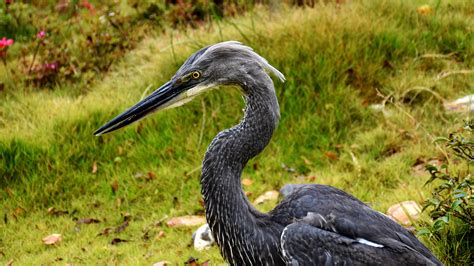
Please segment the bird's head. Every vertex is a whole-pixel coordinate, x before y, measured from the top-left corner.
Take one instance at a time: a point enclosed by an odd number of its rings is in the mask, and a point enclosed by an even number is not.
[[[262,57],[257,54],[249,47],[235,41],[228,41],[215,44],[201,49],[189,57],[172,78],[159,88],[142,100],[110,121],[94,132],[96,136],[110,132],[126,126],[142,118],[155,111],[176,107],[188,102],[198,95],[206,91],[221,85],[235,85],[244,88],[246,84],[244,84],[252,75],[265,73],[266,70],[270,71],[283,81],[284,77],[277,69],[272,66]]]

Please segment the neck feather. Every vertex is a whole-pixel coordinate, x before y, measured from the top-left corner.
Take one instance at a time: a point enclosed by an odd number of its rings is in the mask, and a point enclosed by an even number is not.
[[[247,82],[242,88],[245,95],[246,108],[244,117],[239,124],[218,134],[213,140],[206,153],[204,161],[201,182],[206,211],[207,220],[224,257],[229,263],[245,265],[259,262],[253,260],[259,256],[252,256],[247,252],[263,252],[259,255],[263,255],[267,249],[270,257],[276,247],[269,247],[267,234],[268,226],[264,226],[268,219],[267,215],[259,212],[250,204],[242,189],[240,180],[243,169],[249,160],[257,155],[263,150],[270,140],[279,120],[279,108],[272,82],[268,75],[262,72],[262,76],[251,80],[259,80],[260,84]],[[247,246],[253,241],[259,243],[251,243],[252,250],[239,250]],[[275,258],[274,264],[278,264],[279,258]]]

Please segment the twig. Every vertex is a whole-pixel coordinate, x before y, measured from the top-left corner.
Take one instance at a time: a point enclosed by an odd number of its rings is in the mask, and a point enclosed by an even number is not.
[[[35,61],[37,54],[38,53],[41,42],[40,40],[37,45],[35,51],[32,62],[31,63],[28,70],[28,74],[32,73],[31,72],[31,70]]]
[[[425,91],[430,93],[434,96],[439,100],[444,103],[447,101],[440,95],[438,93],[427,87],[417,86],[415,86],[405,91],[402,95],[402,97],[405,97],[408,92],[416,90],[421,91]]]
[[[178,66],[178,64],[175,51],[173,41],[173,32],[171,32],[170,44],[173,58],[174,62],[175,65]]]
[[[143,100],[147,94],[148,91],[152,88],[153,84],[150,84],[150,85],[146,87],[146,88],[143,92],[140,98],[140,100]]]
[[[421,59],[430,58],[443,59],[452,57],[452,56],[456,54],[454,53],[455,52],[444,55],[446,54],[425,54],[415,58],[414,61],[420,60]]]
[[[151,226],[158,226],[170,216],[166,215],[164,216],[159,220],[153,223]]]
[[[448,159],[448,157],[447,152],[443,149],[442,149],[440,145],[435,142],[435,137],[424,127],[423,126],[421,122],[420,122],[410,114],[406,111],[404,109],[400,104],[392,100],[393,101],[390,101],[400,112],[404,114],[412,120],[415,124],[416,128],[420,128],[431,140],[434,144],[437,149],[443,154],[446,159]],[[377,95],[383,98],[384,98],[384,105],[390,95],[386,96],[377,89]]]
[[[437,81],[445,78],[452,75],[461,74],[470,74],[474,73],[474,71],[472,70],[459,70],[457,71],[445,71],[441,72],[436,76],[435,80]]]
[[[201,164],[200,166],[197,167],[186,173],[185,174],[186,178],[187,177],[191,175],[202,168]]]
[[[361,177],[362,173],[362,169],[359,162],[358,161],[358,160],[355,155],[352,151],[349,151],[349,155],[350,154],[355,167],[358,175],[356,176]]]

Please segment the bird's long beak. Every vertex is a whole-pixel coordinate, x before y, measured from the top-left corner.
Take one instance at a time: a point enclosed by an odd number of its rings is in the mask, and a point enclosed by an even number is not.
[[[144,99],[139,102],[113,119],[111,120],[94,132],[94,135],[98,136],[107,133],[111,132],[128,125],[143,118],[154,111],[168,107],[181,100],[183,100],[182,94],[183,90],[178,89],[172,87],[173,83],[172,81],[169,81]]]

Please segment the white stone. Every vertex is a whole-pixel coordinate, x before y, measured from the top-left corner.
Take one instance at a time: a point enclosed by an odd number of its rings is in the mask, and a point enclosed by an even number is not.
[[[208,224],[206,223],[197,229],[193,235],[193,240],[194,248],[199,251],[206,250],[204,249],[209,249],[215,241],[212,235],[212,233]]]
[[[403,225],[406,226],[410,226],[412,223],[412,221],[416,220],[420,217],[421,210],[420,206],[414,201],[406,201],[399,203],[392,206],[387,210],[387,215],[391,218]]]

